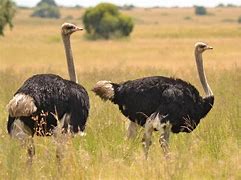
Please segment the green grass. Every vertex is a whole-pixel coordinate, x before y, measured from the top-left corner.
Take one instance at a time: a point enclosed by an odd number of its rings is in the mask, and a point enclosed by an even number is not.
[[[68,138],[65,142],[63,140],[64,156],[61,167],[57,165],[55,155],[57,145],[53,137],[35,137],[36,154],[31,168],[26,164],[27,156],[25,148],[20,146],[18,142],[10,138],[6,130],[7,114],[5,106],[22,83],[33,74],[40,73],[56,73],[68,78],[63,47],[59,34],[59,27],[64,20],[45,20],[28,18],[32,10],[21,10],[16,18],[15,26],[13,31],[7,31],[5,37],[0,39],[0,158],[0,179],[241,179],[241,90],[241,74],[240,27],[237,23],[221,21],[225,19],[231,19],[239,16],[240,8],[224,8],[222,9],[211,9],[207,11],[216,15],[201,18],[193,15],[193,9],[136,9],[126,12],[134,17],[137,24],[131,37],[127,39],[106,41],[86,41],[80,34],[75,34],[72,38],[73,49],[79,80],[89,93],[91,104],[90,116],[87,124],[85,137]],[[128,121],[120,112],[116,106],[109,102],[103,102],[90,91],[96,82],[103,79],[119,82],[146,76],[159,75],[179,77],[188,81],[197,87],[201,94],[204,94],[198,79],[193,57],[193,45],[198,39],[209,43],[215,50],[204,53],[205,68],[207,72],[207,77],[215,95],[215,103],[213,108],[192,133],[171,134],[170,143],[171,156],[170,160],[165,160],[158,141],[159,134],[155,132],[148,162],[144,158],[141,143],[143,129],[141,128],[136,139],[132,140],[126,140],[126,126]],[[84,10],[70,9],[62,9],[63,17],[70,15],[75,18],[80,17]],[[191,20],[187,20],[183,17],[190,17]]]

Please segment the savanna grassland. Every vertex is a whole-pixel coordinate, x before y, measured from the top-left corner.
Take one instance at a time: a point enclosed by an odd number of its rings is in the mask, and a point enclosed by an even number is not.
[[[0,37],[0,175],[1,179],[241,179],[241,24],[237,24],[237,19],[241,14],[241,8],[220,8],[208,9],[209,15],[196,17],[192,8],[150,9],[137,9],[123,12],[131,15],[135,22],[135,27],[131,37],[125,39],[104,41],[89,41],[84,38],[84,32],[75,33],[72,37],[72,45],[79,82],[88,90],[91,101],[91,109],[86,130],[87,135],[83,137],[67,138],[63,143],[63,161],[61,167],[57,166],[55,155],[56,147],[56,141],[51,137],[45,138],[35,137],[36,154],[31,168],[26,163],[26,149],[20,147],[18,142],[11,140],[6,131],[7,113],[5,107],[15,91],[30,76],[37,73],[56,73],[68,79],[64,50],[60,34],[60,25],[67,21],[81,25],[81,17],[84,11],[83,9],[62,9],[62,20],[46,20],[28,17],[33,10],[18,10],[14,23],[14,29],[5,31],[5,37]],[[214,47],[214,51],[205,51],[204,60],[207,77],[215,95],[215,103],[213,109],[192,133],[188,134],[181,133],[177,135],[171,134],[170,145],[171,156],[169,160],[165,160],[163,153],[158,142],[158,133],[154,134],[153,143],[148,161],[144,160],[141,143],[143,129],[140,129],[137,138],[133,140],[126,140],[126,125],[128,121],[119,111],[117,107],[108,102],[104,103],[90,91],[97,81],[105,79],[118,82],[145,76],[158,75],[177,77],[187,80],[198,88],[201,94],[204,94],[197,76],[193,53],[195,41],[203,41]]]

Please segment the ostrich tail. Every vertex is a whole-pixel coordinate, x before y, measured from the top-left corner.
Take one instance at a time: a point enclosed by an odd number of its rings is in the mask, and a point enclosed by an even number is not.
[[[10,101],[7,106],[7,110],[8,110],[10,116],[13,117],[29,116],[33,114],[37,109],[37,108],[34,103],[34,99],[28,95],[27,95],[20,93],[18,94],[16,94]]]
[[[97,82],[93,89],[92,90],[95,94],[99,96],[102,100],[106,101],[107,100],[112,100],[114,97],[114,87],[111,81],[106,81],[105,80]]]

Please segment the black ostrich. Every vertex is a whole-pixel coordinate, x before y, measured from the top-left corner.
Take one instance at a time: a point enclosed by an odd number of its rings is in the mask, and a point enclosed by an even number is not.
[[[53,134],[53,130],[57,125],[57,120],[63,120],[63,127],[66,133],[69,129],[73,133],[84,132],[85,126],[89,112],[90,105],[89,104],[89,98],[87,92],[84,87],[77,83],[70,41],[71,34],[83,29],[69,23],[63,23],[61,30],[62,38],[64,43],[65,51],[68,65],[68,69],[70,80],[66,80],[55,74],[41,74],[35,75],[26,80],[22,86],[17,91],[7,106],[9,114],[7,129],[10,135],[19,139],[25,139],[30,136],[31,138],[34,134],[44,136]],[[29,151],[31,158],[34,153],[34,148],[33,144],[29,147]]]
[[[128,130],[130,135],[133,133],[136,123],[141,126],[145,126],[145,132],[143,138],[143,142],[146,158],[151,144],[151,137],[154,130],[161,131],[160,142],[165,154],[168,152],[168,148],[169,132],[172,131],[174,133],[185,132],[190,133],[196,128],[202,118],[204,118],[211,109],[214,103],[214,97],[211,89],[207,82],[207,81],[203,67],[202,53],[206,50],[213,48],[204,43],[200,42],[195,44],[195,55],[197,68],[200,80],[206,95],[204,98],[199,95],[199,93],[195,87],[189,83],[180,79],[177,79],[160,76],[147,77],[135,80],[127,81],[119,84],[108,81],[99,81],[92,90],[104,100],[109,100],[118,105],[121,112],[132,121],[131,122]]]

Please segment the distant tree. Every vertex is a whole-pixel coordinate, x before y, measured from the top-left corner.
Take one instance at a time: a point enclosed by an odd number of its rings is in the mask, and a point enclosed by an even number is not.
[[[40,6],[45,3],[51,6],[57,6],[57,5],[54,0],[42,0],[36,5],[39,6]]]
[[[236,5],[232,4],[227,4],[227,7],[233,8],[231,7],[238,7]]]
[[[14,2],[10,0],[0,0],[0,35],[3,36],[4,34],[4,29],[8,24],[11,29],[13,26],[12,21],[16,11],[15,7],[16,7]]]
[[[42,1],[38,3],[32,15],[30,16],[34,17],[49,18],[60,18],[60,11],[58,7],[54,1],[55,0],[42,0]]]
[[[226,6],[222,3],[221,3],[216,6],[222,8]]]
[[[78,9],[82,9],[83,7],[84,6],[76,5],[75,8]]]
[[[95,7],[87,9],[84,14],[83,18],[83,22],[86,30],[90,37],[94,39],[101,38],[108,39],[112,37],[116,37],[129,36],[129,35],[132,31],[134,26],[133,22],[131,18],[120,13],[118,10],[117,6],[114,5],[109,3],[101,3]]]
[[[203,6],[195,6],[195,14],[198,15],[206,15],[207,13],[206,8]]]
[[[128,5],[124,4],[126,5],[119,7],[119,9],[124,10],[131,10],[136,7],[133,5]]]

